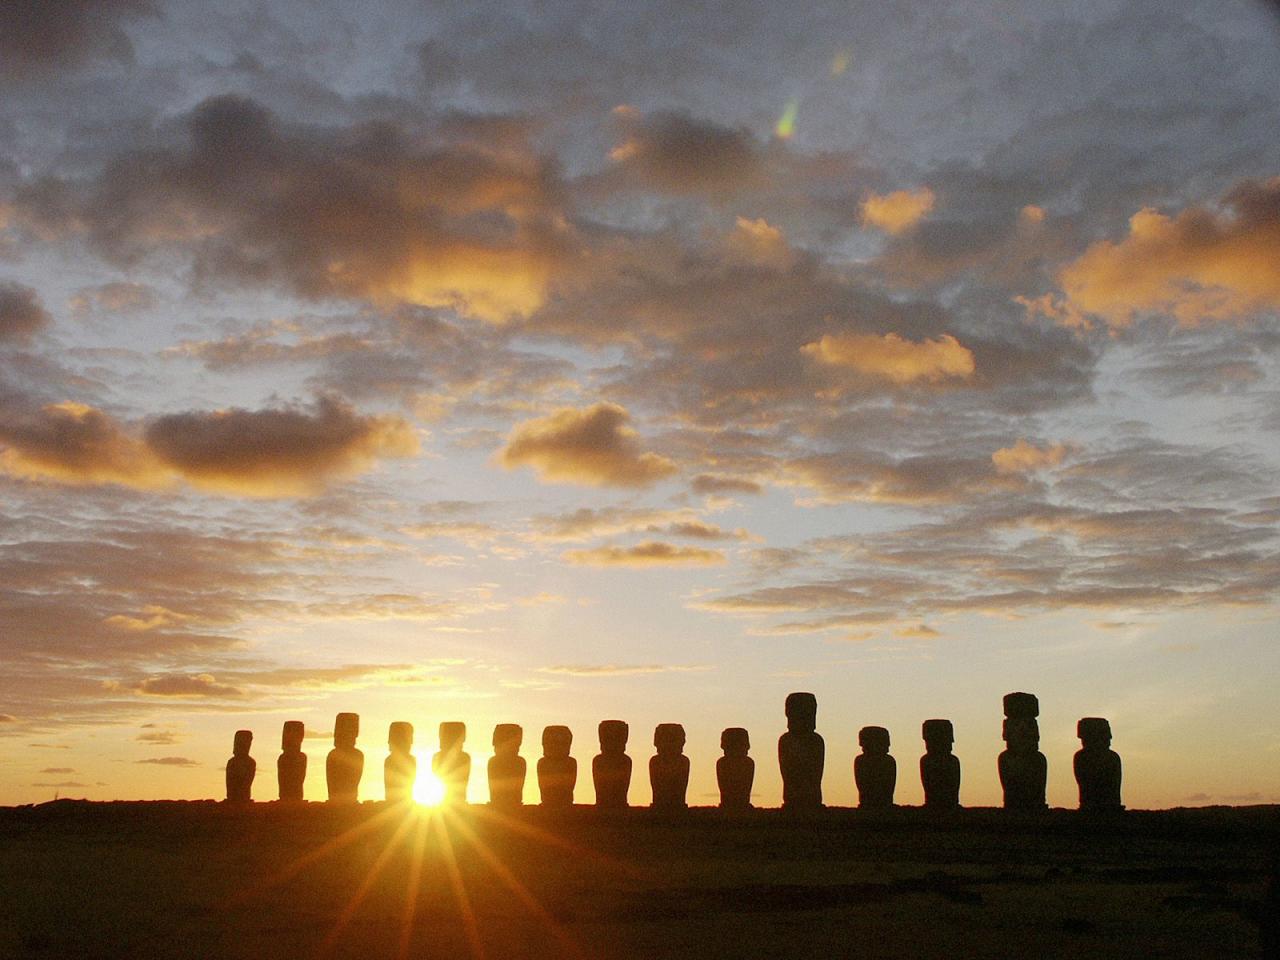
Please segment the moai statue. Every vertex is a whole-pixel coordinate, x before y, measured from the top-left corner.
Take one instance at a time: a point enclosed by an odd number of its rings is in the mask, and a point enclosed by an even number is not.
[[[687,739],[682,724],[664,723],[655,727],[654,742],[657,754],[649,760],[649,771],[652,793],[652,805],[655,809],[670,810],[680,810],[688,808],[686,797],[690,768],[689,758],[682,753]]]
[[[926,751],[920,760],[920,774],[925,796],[925,807],[932,809],[955,809],[959,807],[959,791],[961,776],[960,761],[952,752],[954,740],[952,721],[944,719],[925,720],[922,726],[922,736],[926,745]]]
[[[542,736],[543,755],[537,762],[537,773],[541,802],[544,807],[555,808],[572,808],[577,775],[577,762],[570,754],[572,743],[572,732],[567,726],[552,725],[544,728]]]
[[[632,770],[632,759],[625,753],[629,730],[627,723],[619,720],[603,720],[597,728],[601,753],[593,758],[592,771],[596,797],[596,806],[600,809],[622,809],[628,806],[628,793]]]
[[[1090,717],[1080,719],[1077,726],[1077,735],[1083,747],[1075,754],[1073,762],[1074,773],[1079,789],[1079,804],[1082,811],[1118,811],[1124,809],[1121,800],[1121,758],[1110,747],[1112,736],[1109,721],[1103,718]]]
[[[432,770],[444,786],[444,804],[465,804],[471,766],[471,757],[462,749],[465,741],[466,727],[464,722],[444,722],[439,725],[439,738],[440,750],[433,757]]]
[[[1034,811],[1046,809],[1047,760],[1039,751],[1038,700],[1034,695],[1025,693],[1012,693],[1004,696],[1004,710],[1003,737],[1008,747],[998,757],[999,775],[1004,794],[1004,807],[1009,810]]]
[[[251,802],[251,790],[256,771],[256,762],[249,754],[253,738],[252,732],[248,730],[237,730],[234,736],[233,747],[233,755],[228,761],[225,772],[227,801],[246,803]]]
[[[282,751],[277,760],[277,770],[280,801],[302,801],[304,796],[304,785],[307,768],[307,755],[301,750],[305,736],[305,727],[302,721],[286,721],[282,727],[281,747]]]
[[[896,782],[896,760],[889,754],[890,736],[886,727],[868,726],[859,731],[859,743],[862,751],[855,759],[855,780],[859,796],[859,807],[875,809],[892,808]]]
[[[338,713],[335,719],[334,748],[327,754],[326,773],[329,803],[357,803],[359,785],[363,772],[364,760],[363,753],[355,746],[359,731],[359,716],[355,713]]]
[[[722,733],[720,743],[724,755],[717,760],[716,768],[717,780],[720,792],[720,808],[727,810],[745,810],[750,808],[755,766],[754,761],[749,755],[750,744],[749,733],[745,728],[727,728]]]
[[[488,761],[487,770],[491,805],[498,807],[510,808],[522,806],[523,792],[527,768],[525,759],[518,755],[523,737],[523,730],[518,724],[503,723],[495,726],[492,741],[494,756]]]
[[[388,737],[389,755],[384,762],[384,782],[385,800],[394,803],[407,803],[413,799],[413,790],[417,774],[417,761],[411,752],[413,746],[414,732],[412,723],[397,721],[390,724]]]
[[[816,810],[822,808],[822,780],[825,757],[825,745],[822,737],[816,733],[816,698],[812,693],[798,692],[788,695],[785,702],[788,730],[778,741],[778,753],[783,783],[783,809],[793,811]]]

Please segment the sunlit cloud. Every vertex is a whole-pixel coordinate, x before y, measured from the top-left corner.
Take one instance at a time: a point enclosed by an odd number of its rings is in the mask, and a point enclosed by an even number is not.
[[[690,546],[676,545],[660,541],[645,541],[632,546],[602,546],[597,548],[566,551],[562,556],[568,563],[584,566],[618,567],[703,566],[716,565],[726,562],[723,551]]]
[[[199,761],[184,757],[178,756],[168,756],[156,758],[147,758],[135,761],[138,764],[172,767],[194,767],[200,765]]]
[[[185,675],[177,674],[150,676],[131,684],[110,681],[104,682],[104,689],[114,692],[133,692],[146,696],[192,698],[210,697],[223,698],[234,698],[243,696],[244,692],[238,688],[217,682],[214,676],[207,674]]]
[[[995,451],[992,455],[992,461],[998,473],[1007,474],[1028,472],[1056,466],[1062,462],[1069,452],[1069,447],[1062,443],[1041,447],[1037,447],[1021,437],[1014,445]]]
[[[670,673],[701,672],[713,669],[708,665],[621,664],[562,664],[538,668],[541,672],[578,677],[599,677]]]
[[[915,381],[936,382],[950,378],[966,378],[973,374],[975,367],[974,355],[951,335],[945,334],[935,339],[912,341],[893,333],[881,334],[850,334],[823,335],[820,340],[802,346],[802,352],[825,365],[844,368],[870,376],[883,378],[897,384],[907,384]]]
[[[899,190],[884,194],[870,194],[862,201],[861,212],[863,223],[880,229],[890,234],[899,234],[918,223],[934,208],[936,198],[932,190],[926,186],[913,190]]]

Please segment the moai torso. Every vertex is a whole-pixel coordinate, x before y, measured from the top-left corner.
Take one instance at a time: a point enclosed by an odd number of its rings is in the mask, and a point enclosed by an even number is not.
[[[926,745],[926,753],[920,758],[920,774],[925,796],[925,807],[932,809],[954,809],[959,806],[960,760],[952,753],[954,736],[950,720],[926,720],[922,727],[922,735]]]
[[[1014,693],[1004,697],[1005,717],[1002,735],[1008,747],[998,757],[998,770],[1004,794],[1004,807],[1009,810],[1036,811],[1046,809],[1047,761],[1043,754],[1039,752],[1038,701],[1032,694]]]
[[[249,753],[252,742],[252,731],[240,730],[234,734],[233,755],[228,761],[225,772],[227,801],[246,803],[251,802],[252,785],[256,772],[256,763]]]
[[[305,727],[301,721],[285,721],[282,730],[282,751],[277,760],[279,799],[283,801],[302,801],[304,796],[304,787],[307,768],[307,756],[301,749],[305,735]]]
[[[572,732],[567,726],[553,725],[545,727],[542,736],[543,756],[537,761],[537,774],[541,805],[552,808],[567,808],[572,806],[577,774],[577,762],[570,754],[572,742]]]
[[[783,809],[795,811],[814,810],[822,807],[822,779],[825,761],[825,745],[822,737],[816,733],[816,697],[810,693],[792,693],[787,697],[785,707],[789,730],[778,740],[778,754],[783,784]]]
[[[750,743],[748,730],[742,728],[727,728],[722,732],[721,739],[722,757],[717,760],[716,768],[717,780],[720,793],[720,808],[727,810],[743,810],[751,808],[751,796],[755,767],[754,761],[749,755]]]
[[[1083,718],[1078,722],[1077,733],[1083,747],[1074,755],[1073,768],[1079,791],[1079,809],[1087,811],[1122,811],[1121,792],[1122,767],[1119,755],[1110,748],[1111,734],[1109,723],[1105,718]]]
[[[444,786],[444,803],[449,804],[465,804],[471,768],[471,758],[463,749],[466,731],[465,724],[461,722],[446,722],[439,725],[440,751],[433,756],[432,770]]]
[[[892,808],[896,781],[896,760],[889,754],[890,742],[889,732],[884,727],[863,727],[859,734],[859,741],[862,751],[855,759],[855,780],[859,796],[859,808]]]
[[[658,753],[649,760],[649,771],[652,793],[652,806],[657,809],[670,810],[686,809],[687,803],[686,798],[690,767],[690,760],[682,753],[686,740],[684,728],[679,724],[659,724],[655,730],[653,743]]]
[[[410,723],[400,721],[390,724],[388,738],[389,755],[384,762],[384,793],[386,801],[394,803],[407,803],[413,799],[413,790],[417,774],[417,759],[412,755],[413,737],[413,728]]]
[[[596,806],[600,809],[621,809],[628,807],[628,794],[632,771],[632,759],[625,753],[629,729],[623,720],[606,720],[599,723],[598,732],[601,752],[593,758],[592,773],[596,796]]]
[[[495,751],[487,766],[490,801],[493,806],[509,808],[522,806],[523,792],[527,768],[525,759],[519,755],[523,735],[521,726],[514,724],[498,724],[494,730],[492,743]]]
[[[359,716],[354,713],[339,713],[335,719],[334,746],[326,758],[326,775],[329,803],[357,803],[359,785],[362,777],[364,762],[363,753],[355,747],[359,729]]]

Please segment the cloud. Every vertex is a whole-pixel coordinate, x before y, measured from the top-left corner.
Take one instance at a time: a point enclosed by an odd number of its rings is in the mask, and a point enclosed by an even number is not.
[[[693,491],[700,494],[726,494],[731,493],[758,494],[763,491],[762,485],[753,480],[747,478],[716,474],[699,474],[692,479],[690,486]]]
[[[675,545],[659,541],[644,541],[633,546],[605,546],[589,549],[565,551],[563,558],[571,564],[589,566],[614,566],[639,568],[661,566],[705,566],[723,563],[726,556],[720,551],[696,547]]]
[[[149,676],[130,684],[107,680],[103,687],[109,691],[132,692],[147,696],[185,698],[236,698],[244,695],[244,691],[229,685],[218,683],[214,676],[207,674],[165,674]],[[151,742],[169,742],[155,740]]]
[[[29,342],[35,334],[52,323],[52,317],[43,306],[37,293],[34,289],[15,282],[0,282],[0,344],[7,342],[24,344]]]
[[[871,194],[862,202],[861,211],[863,223],[880,229],[891,234],[899,234],[912,227],[933,209],[936,195],[927,186],[913,190],[899,190],[883,195]]]
[[[0,7],[0,76],[23,78],[82,63],[91,59],[104,58],[127,62],[132,60],[133,48],[119,23],[135,16],[156,14],[154,5],[146,0],[63,0],[54,4],[44,0],[6,0]]]
[[[0,713],[0,723],[12,723],[17,722],[17,718],[10,714],[4,713]]]
[[[139,489],[154,489],[171,482],[171,474],[138,437],[132,435],[112,417],[102,411],[80,403],[65,402],[46,405],[36,410],[18,408],[7,411],[0,421],[0,471],[14,476],[75,485],[98,484],[118,484]]]
[[[998,474],[1026,473],[1059,465],[1070,450],[1066,444],[1059,443],[1044,447],[1037,447],[1020,437],[1013,446],[999,449],[994,452],[991,459]]]
[[[896,384],[905,384],[917,381],[936,382],[950,378],[967,378],[973,374],[975,367],[973,353],[948,334],[915,342],[895,334],[850,334],[823,335],[820,340],[803,346],[801,352],[826,365],[849,369],[868,376],[884,378]]]
[[[676,193],[683,193],[741,187],[761,173],[756,141],[746,129],[736,129],[695,118],[684,112],[661,111],[645,115],[631,107],[619,107],[613,112],[622,136],[610,152],[610,159],[625,173],[651,188]]]
[[[540,672],[580,677],[597,677],[665,673],[700,672],[713,669],[706,665],[676,665],[646,664],[638,665],[616,664],[593,665],[587,664],[564,664],[543,667],[539,668]]]
[[[48,768],[44,768],[38,772],[51,775],[66,774],[71,774],[76,772],[75,769],[67,767],[52,767]]]
[[[181,741],[182,737],[174,731],[168,730],[145,730],[137,735],[134,739],[139,742],[155,745],[172,745]]]
[[[561,408],[544,417],[516,424],[497,456],[500,463],[509,470],[522,466],[532,466],[544,481],[572,483],[593,486],[648,487],[677,471],[676,465],[664,456],[641,450],[636,431],[629,426],[630,416],[626,409],[616,404],[602,402],[583,409]]]
[[[72,310],[79,314],[85,314],[96,311],[120,314],[141,312],[155,306],[157,299],[155,290],[146,284],[130,282],[113,282],[79,288],[69,302]]]
[[[534,532],[530,535],[533,539],[553,542],[582,541],[600,537],[631,533],[663,534],[709,540],[746,540],[751,535],[743,529],[729,531],[703,521],[695,510],[688,508],[675,509],[618,507],[590,508],[583,507],[567,513],[533,517]]]
[[[156,758],[148,758],[135,761],[135,763],[152,765],[178,767],[189,767],[200,766],[199,762],[185,757],[175,756],[167,756]]]
[[[1217,209],[1202,205],[1188,207],[1174,217],[1146,207],[1130,218],[1128,235],[1119,241],[1100,240],[1060,271],[1057,277],[1069,309],[1099,317],[1114,327],[1126,327],[1141,315],[1169,315],[1186,327],[1214,321],[1240,321],[1280,309],[1280,278],[1273,266],[1280,257],[1280,176],[1266,181],[1243,180],[1224,195]]]

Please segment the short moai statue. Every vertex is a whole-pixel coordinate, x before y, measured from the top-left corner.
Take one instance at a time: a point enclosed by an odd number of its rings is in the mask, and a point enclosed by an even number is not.
[[[414,733],[412,723],[397,721],[390,724],[388,736],[389,755],[384,762],[384,782],[385,800],[394,803],[407,803],[413,799],[413,791],[417,773],[417,761],[412,752]]]
[[[628,807],[628,794],[632,770],[632,759],[625,753],[629,731],[628,723],[620,720],[603,720],[598,727],[600,753],[592,759],[592,773],[596,796],[596,806],[600,809],[622,809]]]
[[[1122,769],[1120,756],[1110,748],[1112,736],[1109,721],[1104,718],[1091,717],[1080,719],[1077,726],[1077,735],[1083,746],[1075,755],[1073,761],[1074,774],[1079,788],[1079,809],[1086,811],[1118,811],[1124,809],[1121,800],[1121,787]]]
[[[277,761],[277,771],[280,801],[302,801],[304,797],[304,786],[307,768],[307,755],[301,750],[305,736],[305,727],[302,721],[287,721],[283,724],[281,740],[281,752]]]
[[[795,812],[822,809],[822,779],[825,761],[825,744],[822,737],[816,733],[817,698],[807,691],[788,694],[785,703],[788,730],[778,740],[778,754],[783,782],[783,809]]]
[[[953,726],[950,720],[942,719],[925,720],[922,726],[922,735],[927,750],[920,760],[920,775],[925,797],[924,806],[930,809],[955,809],[959,807],[959,791],[961,776],[960,760],[952,753],[954,740]]]
[[[523,802],[523,792],[527,771],[526,760],[518,754],[524,737],[522,729],[518,724],[503,723],[495,726],[492,741],[494,755],[488,762],[487,768],[490,802],[495,807],[512,808],[521,806]]]
[[[359,785],[363,774],[364,754],[355,746],[359,731],[359,714],[343,712],[336,715],[334,733],[334,748],[329,752],[326,762],[326,775],[329,803],[357,803]]]
[[[869,726],[861,729],[859,733],[859,743],[862,752],[855,758],[854,769],[860,808],[883,809],[892,807],[896,782],[896,760],[889,754],[890,744],[890,733],[885,727]]]
[[[440,750],[433,757],[432,770],[444,786],[444,803],[454,805],[466,803],[471,766],[471,758],[463,749],[466,733],[465,722],[444,722],[439,725],[439,740]]]
[[[538,760],[536,769],[541,803],[544,807],[562,809],[572,807],[577,775],[577,761],[570,754],[572,743],[572,733],[569,727],[561,725],[551,725],[544,728],[542,735],[543,756]]]
[[[716,769],[717,780],[720,792],[720,807],[725,810],[750,810],[755,768],[754,760],[749,756],[750,740],[748,731],[744,728],[728,728],[722,731],[720,743],[724,755],[717,760]]]
[[[226,799],[230,802],[251,803],[251,790],[256,771],[256,762],[249,754],[253,738],[252,732],[248,730],[237,730],[234,736],[233,753],[226,766],[225,776],[226,784]]]
[[[688,808],[686,798],[690,769],[690,759],[682,753],[686,742],[686,735],[683,726],[677,723],[662,723],[655,728],[654,743],[657,753],[649,762],[649,771],[652,793],[652,805],[655,809],[668,810],[680,810]]]
[[[1005,717],[1002,735],[1008,747],[998,757],[999,778],[1003,789],[1005,810],[1036,811],[1046,809],[1047,760],[1039,750],[1038,700],[1034,695],[1020,692],[1004,696]]]

